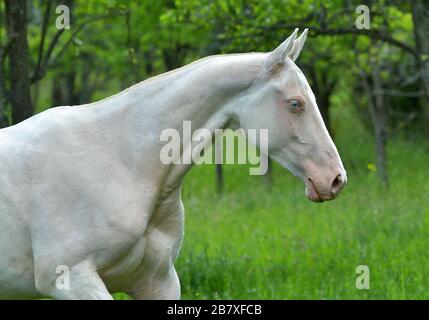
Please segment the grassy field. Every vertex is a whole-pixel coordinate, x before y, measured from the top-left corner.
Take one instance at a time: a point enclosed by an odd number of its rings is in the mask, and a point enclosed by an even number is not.
[[[429,148],[425,143],[411,142],[399,137],[391,141],[388,147],[390,183],[389,190],[385,190],[378,181],[373,163],[373,141],[362,128],[346,128],[351,122],[345,121],[337,130],[336,142],[348,172],[349,183],[336,201],[319,204],[312,203],[304,197],[303,184],[279,166],[274,166],[272,187],[270,191],[261,177],[248,175],[246,166],[225,165],[226,190],[222,196],[216,196],[214,167],[208,165],[195,167],[186,178],[183,193],[186,212],[186,233],[183,247],[176,265],[181,280],[183,299],[425,299],[429,298]],[[370,290],[358,290],[355,286],[357,265],[367,265],[370,270]]]

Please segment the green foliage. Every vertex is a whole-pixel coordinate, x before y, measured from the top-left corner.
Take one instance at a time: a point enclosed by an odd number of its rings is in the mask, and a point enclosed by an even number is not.
[[[317,80],[323,91],[327,79],[317,77],[329,74],[329,81],[335,84],[341,82],[353,87],[349,94],[361,96],[362,89],[358,86],[363,72],[369,74],[375,59],[383,62],[381,74],[386,87],[399,87],[404,80],[413,76],[414,58],[401,49],[387,42],[381,42],[377,47],[369,36],[350,33],[329,35],[322,33],[329,29],[355,29],[355,6],[339,1],[301,1],[263,0],[253,1],[231,0],[189,0],[163,1],[97,0],[88,2],[72,2],[72,28],[62,35],[53,52],[54,57],[42,86],[49,89],[50,83],[61,83],[68,74],[74,83],[69,90],[74,90],[75,101],[52,101],[53,94],[45,91],[34,95],[38,96],[37,112],[56,104],[77,104],[101,99],[149,77],[183,65],[204,56],[221,53],[260,51],[271,51],[289,35],[297,26],[310,28],[309,40],[298,63],[307,75],[314,73],[309,79],[311,86]],[[371,28],[376,29],[409,46],[414,47],[413,26],[409,5],[396,6],[387,1],[371,2]],[[30,18],[29,39],[33,63],[36,63],[40,41],[41,25],[45,6],[45,2],[35,2],[32,7]],[[391,104],[393,111],[391,115],[393,128],[401,123],[410,111],[408,106],[416,104],[414,99],[398,99]],[[56,15],[52,11],[45,49],[57,31],[54,26]],[[364,97],[354,103],[363,109],[363,119],[370,127],[367,109],[368,102]],[[415,82],[398,89],[414,92],[418,91]]]

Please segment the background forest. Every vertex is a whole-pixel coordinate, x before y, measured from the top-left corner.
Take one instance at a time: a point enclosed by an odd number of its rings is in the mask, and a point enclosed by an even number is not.
[[[382,299],[428,298],[429,289],[429,89],[429,1],[421,0],[408,1],[226,0],[153,0],[131,1],[107,0],[76,1],[70,0],[5,0],[0,2],[0,128],[12,125],[50,107],[83,104],[105,98],[152,76],[171,70],[207,55],[259,51],[267,52],[277,47],[297,27],[310,29],[306,45],[297,63],[309,80],[326,124],[336,143],[349,175],[349,184],[335,202],[315,204],[304,199],[302,184],[274,163],[266,177],[248,176],[246,165],[198,166],[187,176],[183,191],[187,217],[185,242],[177,264],[184,298],[195,299],[209,298],[238,299]],[[356,268],[366,264],[372,273],[370,290],[356,289]],[[58,5],[66,5],[70,10],[70,28],[57,29]],[[355,9],[362,3],[369,8],[370,28],[358,28],[356,22],[362,13]]]

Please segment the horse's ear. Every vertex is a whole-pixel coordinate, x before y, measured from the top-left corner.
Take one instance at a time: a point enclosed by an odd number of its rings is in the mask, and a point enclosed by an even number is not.
[[[291,50],[292,49],[299,29],[297,27],[290,37],[285,40],[282,44],[269,54],[268,58],[268,62],[270,65],[270,69],[277,69],[283,65]]]
[[[295,61],[298,57],[299,56],[307,37],[308,29],[306,28],[298,39],[295,40],[291,50],[290,51],[288,55],[289,56],[291,60]]]

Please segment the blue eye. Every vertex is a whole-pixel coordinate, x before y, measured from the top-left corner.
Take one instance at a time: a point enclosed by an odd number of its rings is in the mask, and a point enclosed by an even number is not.
[[[303,110],[303,106],[300,100],[296,99],[291,99],[287,101],[292,112],[299,112]]]

